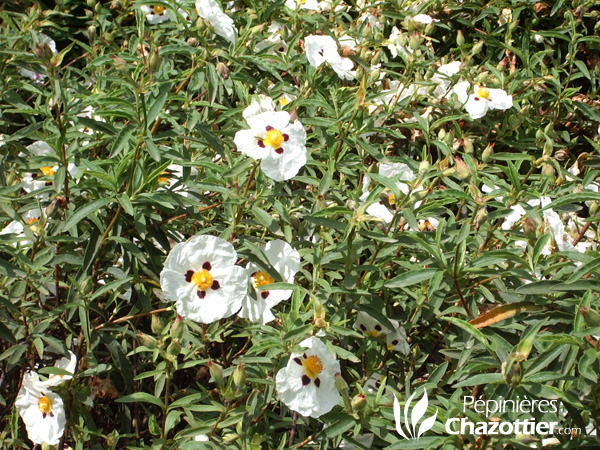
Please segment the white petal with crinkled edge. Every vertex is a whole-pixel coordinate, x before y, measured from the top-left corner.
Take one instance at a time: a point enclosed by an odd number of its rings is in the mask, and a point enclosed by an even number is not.
[[[38,374],[34,372],[29,372],[24,376],[22,385],[16,399],[15,404],[26,427],[29,439],[36,444],[41,444],[46,443],[52,445],[58,444],[64,432],[66,420],[63,401],[59,395],[48,390],[41,384]],[[51,413],[44,416],[38,405],[39,399],[45,395],[51,401]]]
[[[222,10],[216,1],[212,0],[196,0],[196,10],[201,18],[205,20],[211,24],[216,34],[222,37],[231,43],[235,43],[236,35],[237,30],[232,19],[226,14]]]
[[[265,146],[261,148],[258,144],[258,141],[253,130],[239,130],[234,137],[234,143],[240,152],[256,160],[264,158],[269,155],[271,149]]]
[[[269,126],[277,130],[282,131],[287,127],[290,121],[290,116],[288,112],[284,111],[269,111],[256,115],[247,118],[247,121],[251,128],[255,132],[266,132],[266,127]]]
[[[284,181],[293,178],[307,162],[307,152],[306,147],[294,145],[290,145],[286,143],[283,153],[279,154],[273,151],[269,152],[268,156],[262,159],[261,166],[262,171],[270,178],[275,181]]]
[[[318,356],[323,366],[322,372],[318,376],[321,385],[317,388],[313,380],[305,387],[302,382],[302,377],[305,373],[303,366],[296,363],[293,359],[304,355],[292,353],[286,367],[280,370],[276,376],[276,388],[282,402],[291,409],[305,416],[317,418],[331,410],[334,406],[338,404],[341,397],[335,385],[335,374],[340,372],[339,362],[334,359],[323,342],[315,337],[310,337],[299,344],[307,349],[304,353],[308,357],[314,355]]]
[[[191,265],[188,269],[192,269],[196,271],[201,270],[204,263],[209,262],[213,268],[227,268],[234,265],[237,260],[237,254],[232,244],[218,237],[209,235],[197,235],[188,240],[182,250],[182,257],[188,261]],[[168,267],[168,257],[164,267]]]
[[[490,106],[490,102],[484,99],[480,98],[475,94],[471,94],[468,99],[465,105],[465,109],[472,119],[475,120],[481,118],[485,116]]]
[[[77,365],[77,359],[76,355],[72,351],[68,351],[69,357],[64,357],[60,359],[55,363],[54,367],[65,370],[73,375],[64,375],[54,374],[50,375],[48,379],[40,382],[43,386],[47,388],[57,386],[60,384],[73,378]]]
[[[512,95],[508,95],[504,90],[500,89],[488,89],[489,93],[489,97],[488,100],[490,109],[506,110],[512,108],[513,104]]]
[[[311,35],[305,38],[304,42],[306,55],[309,62],[313,67],[317,68],[326,61],[325,54],[332,54],[332,52],[337,53],[338,49],[334,39],[329,36]]]

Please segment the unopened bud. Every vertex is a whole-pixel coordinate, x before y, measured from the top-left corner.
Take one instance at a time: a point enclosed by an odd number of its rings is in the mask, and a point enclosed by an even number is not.
[[[247,376],[246,372],[242,365],[243,364],[238,364],[232,375],[235,386],[239,388],[244,385],[246,380]]]
[[[544,166],[543,164],[542,170],[541,172],[543,176],[550,178],[555,178],[556,172],[554,168],[551,164],[545,164]]]
[[[150,349],[156,349],[158,345],[158,341],[153,337],[140,331],[138,331],[137,336],[140,342],[146,347]]]
[[[427,24],[426,29],[425,27],[424,33],[425,35],[430,36],[432,35],[435,29],[435,21],[430,22],[432,23]]]
[[[473,47],[471,51],[471,56],[474,56],[481,52],[483,46],[485,42],[484,40],[480,40],[480,41],[476,43]]]
[[[522,222],[522,228],[525,235],[528,239],[532,239],[535,238],[536,230],[537,226],[536,222],[532,218],[527,215],[523,217]]]
[[[591,216],[595,215],[598,209],[598,202],[596,201],[592,201],[594,202],[590,202],[589,207],[588,205],[589,211]]]
[[[470,154],[472,154],[474,149],[473,146],[473,144],[471,140],[467,138],[464,138],[462,144],[463,142],[463,145],[465,153]]]
[[[178,314],[175,320],[171,326],[170,333],[171,338],[174,339],[181,339],[182,336],[184,331],[185,325],[184,321],[182,316]]]
[[[482,154],[481,158],[484,163],[486,163],[490,160],[493,155],[493,144],[488,144],[488,145],[484,150],[482,153]]]
[[[115,68],[119,71],[123,73],[128,73],[129,71],[129,67],[126,61],[122,58],[115,55],[111,55],[112,58],[114,63]]]
[[[103,39],[109,44],[113,43],[114,41],[114,37],[111,33],[107,32],[104,32],[102,36]]]
[[[164,325],[159,315],[157,314],[152,314],[151,319],[151,329],[154,334],[159,336],[162,332],[164,329]]]
[[[581,306],[580,311],[581,316],[583,317],[584,321],[588,327],[597,328],[595,327],[600,327],[600,314],[596,311],[585,306]]]
[[[96,27],[93,25],[91,25],[87,28],[88,40],[91,42],[95,40],[96,34]]]
[[[553,151],[553,145],[551,141],[547,139],[544,145],[543,150],[543,156],[551,156]]]
[[[160,66],[162,59],[159,54],[159,50],[156,50],[150,55],[148,63],[148,67],[151,73],[154,73]]]
[[[471,176],[471,172],[468,166],[457,156],[455,156],[455,165],[456,173],[460,179],[464,181],[469,179]]]
[[[340,393],[347,393],[349,390],[348,384],[346,382],[339,372],[335,374],[334,378],[336,387]]]
[[[429,161],[425,160],[419,164],[419,174],[423,174],[427,173],[430,167],[430,165]]]
[[[217,70],[221,75],[224,79],[228,79],[229,75],[229,70],[227,65],[222,62],[218,62],[216,65],[216,68]]]
[[[441,175],[443,177],[449,177],[455,174],[455,171],[456,173],[454,166],[443,171]]]
[[[358,394],[352,399],[351,404],[353,411],[358,412],[364,411],[368,405],[367,398],[366,396],[362,394]]]
[[[412,34],[409,39],[409,48],[413,50],[418,50],[420,47],[419,39],[414,35],[416,34]]]
[[[480,208],[475,217],[474,226],[477,231],[479,231],[480,226],[487,221],[488,216],[488,212],[486,207],[481,207],[483,208]]]
[[[219,387],[219,388],[223,388],[224,386],[224,382],[223,371],[222,367],[218,364],[211,361],[210,360],[207,364],[211,375],[213,380]]]
[[[456,41],[458,46],[461,47],[464,45],[465,41],[464,36],[461,30],[458,30],[457,35]]]

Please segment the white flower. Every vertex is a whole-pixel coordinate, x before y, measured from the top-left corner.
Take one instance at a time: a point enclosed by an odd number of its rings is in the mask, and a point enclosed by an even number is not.
[[[280,53],[286,53],[288,50],[288,45],[282,37],[285,31],[285,26],[273,20],[267,31],[271,34],[267,38],[255,45],[254,50],[255,53],[260,52],[266,49],[266,54],[273,55]],[[292,56],[298,53],[293,49],[290,53]]]
[[[275,318],[271,311],[272,307],[280,303],[281,301],[289,299],[293,292],[291,289],[277,290],[268,290],[268,285],[277,282],[266,272],[261,270],[251,262],[246,269],[247,274],[250,278],[254,289],[253,296],[249,294],[244,300],[241,311],[237,314],[241,317],[246,318],[253,322],[265,324]],[[274,240],[269,242],[264,246],[263,251],[270,264],[280,276],[283,282],[288,283],[293,283],[295,274],[300,270],[300,257],[299,253],[283,240]]]
[[[234,21],[226,14],[222,11],[216,0],[197,0],[195,5],[199,16],[211,24],[216,34],[222,37],[231,43],[235,43],[237,29],[234,25]]]
[[[394,26],[390,35],[388,39],[388,43],[387,47],[390,52],[395,59],[399,54],[406,55],[414,52],[411,48],[406,46],[406,39],[404,36],[396,26]]]
[[[286,0],[285,6],[293,10],[300,9],[315,10],[319,10],[320,6],[318,0]]]
[[[142,5],[141,8],[142,12],[147,15],[146,16],[148,23],[153,24],[163,23],[163,22],[172,20],[176,19],[170,14],[172,14],[168,9],[163,6],[159,5],[147,6],[149,5]],[[181,15],[187,20],[190,20],[188,15],[183,9],[178,9],[177,12]],[[181,0],[175,2],[179,5],[181,4]]]
[[[382,23],[378,19],[375,15],[367,11],[357,18],[357,23],[359,26],[365,22],[365,26],[373,30],[382,31],[384,27]]]
[[[16,399],[15,404],[26,427],[29,439],[36,444],[47,444],[54,445],[58,444],[64,432],[66,418],[63,401],[60,396],[50,391],[47,386],[44,386],[40,380],[38,374],[34,372],[28,372],[23,378],[23,382]]]
[[[265,112],[270,112],[275,111],[275,104],[271,98],[263,94],[259,94],[257,98],[253,96],[250,105],[246,107],[242,113],[243,117],[247,120],[251,117],[261,114]]]
[[[23,213],[22,218],[23,222],[15,220],[11,222],[0,231],[0,235],[16,234],[17,237],[20,244],[26,246],[31,244],[32,242],[25,234],[25,226],[31,227],[33,232],[37,226],[36,224],[39,220],[41,216],[41,211],[39,208],[35,208]]]
[[[379,175],[389,178],[392,178],[397,181],[396,185],[401,192],[406,196],[410,191],[410,187],[404,182],[410,182],[415,180],[416,176],[408,165],[401,163],[381,163],[379,166]],[[381,219],[388,223],[393,219],[394,215],[382,201],[380,201],[371,205],[366,209],[366,213],[370,215]],[[363,180],[361,201],[365,201],[369,194],[370,179],[367,174]],[[388,201],[392,209],[395,209],[396,199],[394,194],[389,194]],[[420,190],[419,187],[413,191]]]
[[[305,49],[307,58],[312,67],[318,67],[326,61],[333,68],[340,78],[349,80],[355,78],[351,72],[354,66],[353,62],[348,58],[341,56],[338,51],[338,47],[334,39],[329,36],[310,35],[305,38]]]
[[[66,374],[51,374],[47,380],[40,381],[40,385],[46,388],[57,386],[62,383],[71,379],[72,379],[77,367],[77,357],[73,352],[69,351],[69,357],[64,357],[57,361],[53,367],[64,370],[70,373],[70,375]]]
[[[23,178],[23,189],[27,192],[33,192],[43,188],[47,185],[52,183],[52,179],[59,167],[58,165],[40,167],[39,172],[25,174]],[[46,141],[37,141],[26,147],[31,155],[37,157],[52,156],[56,157],[56,152]],[[78,174],[78,169],[73,163],[68,163],[67,170],[72,178]],[[40,198],[47,198],[48,194],[44,193],[37,196]],[[20,153],[19,157],[28,157],[24,153]],[[42,177],[45,179],[38,179]]]
[[[328,412],[342,399],[335,385],[335,374],[340,372],[339,362],[334,359],[323,342],[315,337],[311,337],[298,344],[307,350],[301,354],[292,353],[286,367],[280,370],[276,376],[276,388],[282,402],[292,410],[296,411],[302,415],[317,418]]]
[[[205,442],[209,441],[209,437],[208,436],[203,434],[199,434],[194,437],[194,441],[199,442]]]
[[[427,25],[433,23],[434,19],[430,16],[426,14],[418,14],[411,18],[415,21],[415,22]]]
[[[47,75],[43,73],[34,72],[26,69],[20,68],[19,71],[22,76],[38,81],[45,79]],[[46,35],[42,33],[39,34],[41,41],[42,45],[46,44],[54,55],[58,54],[55,41]]]
[[[399,325],[397,321],[390,319],[391,324],[396,328],[391,330],[382,324],[367,313],[363,311],[360,311],[354,324],[354,328],[361,331],[366,335],[370,337],[377,338],[381,336],[386,338],[386,348],[389,350],[396,350],[406,355],[410,352],[405,331]]]
[[[508,95],[503,89],[490,89],[477,85],[474,86],[474,92],[469,95],[467,93],[471,84],[467,81],[457,83],[452,90],[457,96],[460,102],[463,103],[466,110],[474,121],[475,120],[484,117],[489,110],[506,110],[512,108],[513,104],[512,95]]]
[[[247,292],[247,279],[243,268],[235,265],[237,258],[237,253],[229,242],[217,237],[206,235],[193,236],[189,241],[177,244],[171,251],[168,256],[160,276],[161,286],[167,298],[176,302],[177,313],[186,318],[203,323],[210,323],[229,316],[238,311]]]
[[[450,90],[450,86],[452,81],[452,76],[458,73],[461,65],[460,61],[454,61],[443,65],[438,68],[438,69],[431,78],[431,81],[437,84],[433,94],[439,99],[445,98],[448,94]]]
[[[157,189],[157,191],[168,191],[175,192],[184,197],[193,198],[193,196],[189,188],[180,182],[184,176],[184,167],[178,164],[170,164],[157,180],[160,185]],[[196,176],[198,172],[195,167],[190,167],[190,176]]]
[[[306,132],[302,124],[297,120],[290,124],[290,114],[284,111],[274,112],[270,111],[246,118],[251,129],[238,131],[235,136],[234,142],[240,151],[254,159],[261,159],[261,169],[267,176],[275,181],[287,180],[295,176],[306,163],[307,159],[306,140]]]

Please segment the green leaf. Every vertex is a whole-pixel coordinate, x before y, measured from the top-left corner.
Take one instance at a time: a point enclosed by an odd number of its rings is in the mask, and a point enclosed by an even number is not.
[[[441,271],[440,269],[430,268],[425,269],[421,269],[407,272],[396,277],[389,281],[385,283],[385,286],[389,288],[400,288],[405,287],[425,281],[431,279],[436,273]]]
[[[81,221],[89,215],[93,213],[103,207],[114,201],[114,199],[110,198],[100,198],[86,204],[75,211],[73,215],[68,218],[66,222],[63,223],[62,230],[65,231],[70,229]]]
[[[129,143],[132,136],[135,131],[135,127],[133,124],[129,124],[121,129],[114,142],[108,159],[112,159],[119,155],[122,151]]]
[[[164,106],[167,100],[169,94],[173,85],[172,83],[164,83],[159,89],[159,93],[155,100],[154,100],[147,113],[147,125],[150,129],[158,117]]]
[[[139,402],[150,403],[158,406],[164,409],[164,404],[162,400],[148,393],[144,392],[137,392],[114,400],[119,403],[135,403]]]
[[[440,317],[439,319],[449,322],[459,327],[465,331],[479,341],[488,351],[492,355],[497,359],[497,355],[496,355],[493,347],[496,345],[490,345],[488,339],[484,336],[482,332],[469,323],[463,320],[457,318],[451,317]]]
[[[470,377],[464,380],[453,385],[454,389],[467,386],[473,386],[491,384],[501,384],[505,383],[504,376],[500,373],[488,373],[486,374],[478,374]]]

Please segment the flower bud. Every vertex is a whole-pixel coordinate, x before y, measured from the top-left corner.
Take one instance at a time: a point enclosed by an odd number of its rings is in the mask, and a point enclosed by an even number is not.
[[[182,316],[178,314],[175,320],[171,326],[170,333],[171,338],[174,339],[181,339],[182,336],[184,331],[185,325],[184,321]]]
[[[484,163],[486,163],[490,160],[493,155],[493,148],[494,144],[490,143],[484,150],[482,153],[482,154],[481,158]]]
[[[229,70],[227,66],[227,65],[222,62],[218,62],[216,65],[216,69],[221,75],[224,79],[228,79],[229,75]]]
[[[428,36],[431,36],[433,33],[435,29],[435,23],[434,21],[428,24],[427,25],[424,31],[424,34]]]
[[[96,28],[94,25],[90,25],[87,29],[88,39],[91,43],[92,42],[95,40],[96,34]]]
[[[112,58],[114,63],[115,68],[120,72],[124,73],[128,73],[129,71],[129,67],[126,61],[122,58],[115,55],[111,55]]]
[[[454,167],[452,167],[443,171],[441,175],[443,177],[449,177],[455,174],[456,171]]]
[[[151,326],[152,332],[156,335],[160,335],[164,329],[164,325],[158,314],[152,314],[151,319]]]
[[[409,39],[409,48],[413,50],[418,50],[420,47],[419,37],[417,33],[412,33]]]
[[[522,228],[525,235],[528,239],[532,239],[535,238],[535,234],[537,226],[536,222],[529,216],[527,215],[523,217],[522,222]]]
[[[552,142],[548,139],[547,139],[543,147],[543,156],[551,156],[553,151],[553,146]]]
[[[464,148],[465,153],[470,154],[472,154],[474,149],[473,146],[473,144],[471,140],[467,138],[464,138],[462,143]]]
[[[211,375],[213,380],[217,385],[220,389],[224,387],[224,383],[223,370],[221,366],[211,361],[210,360],[207,364]]]
[[[246,380],[247,376],[246,372],[242,365],[243,364],[238,364],[232,375],[235,386],[239,388],[244,385]]]
[[[339,372],[337,373],[336,373],[334,377],[335,381],[335,385],[339,392],[342,393],[347,393],[349,390],[348,384],[346,382]]]
[[[584,320],[587,326],[593,328],[600,327],[600,314],[596,311],[585,306],[580,306],[580,313]]]
[[[150,349],[156,349],[158,345],[158,341],[153,337],[138,330],[137,335],[137,336],[140,342],[146,347]]]
[[[160,66],[162,59],[159,54],[159,50],[156,50],[150,55],[148,63],[148,67],[151,73],[154,73]]]
[[[471,56],[474,56],[481,52],[483,46],[485,42],[484,40],[480,40],[480,41],[476,43],[473,47],[471,51]]]
[[[111,33],[105,32],[104,32],[102,36],[102,38],[107,42],[105,43],[112,44],[114,41],[114,37]]]
[[[352,410],[356,412],[360,412],[365,410],[368,405],[367,397],[366,396],[362,394],[358,394],[353,398],[351,402]]]
[[[554,167],[550,164],[544,164],[542,167],[542,172],[541,170],[542,175],[551,179],[554,179],[556,174]]]
[[[591,201],[588,207],[589,207],[589,211],[591,216],[595,215],[598,209],[598,203],[597,201],[593,201],[592,203]]]
[[[427,173],[430,167],[430,165],[429,161],[425,160],[419,164],[419,174],[423,174]]]
[[[455,165],[456,173],[460,179],[464,181],[468,180],[471,176],[471,172],[468,166],[457,156],[455,156]]]
[[[488,216],[488,212],[486,207],[485,206],[481,208],[480,208],[475,217],[474,226],[477,231],[479,231],[480,226],[487,221]]]
[[[457,35],[456,41],[458,46],[461,47],[464,45],[465,41],[464,36],[461,30],[458,30]]]

